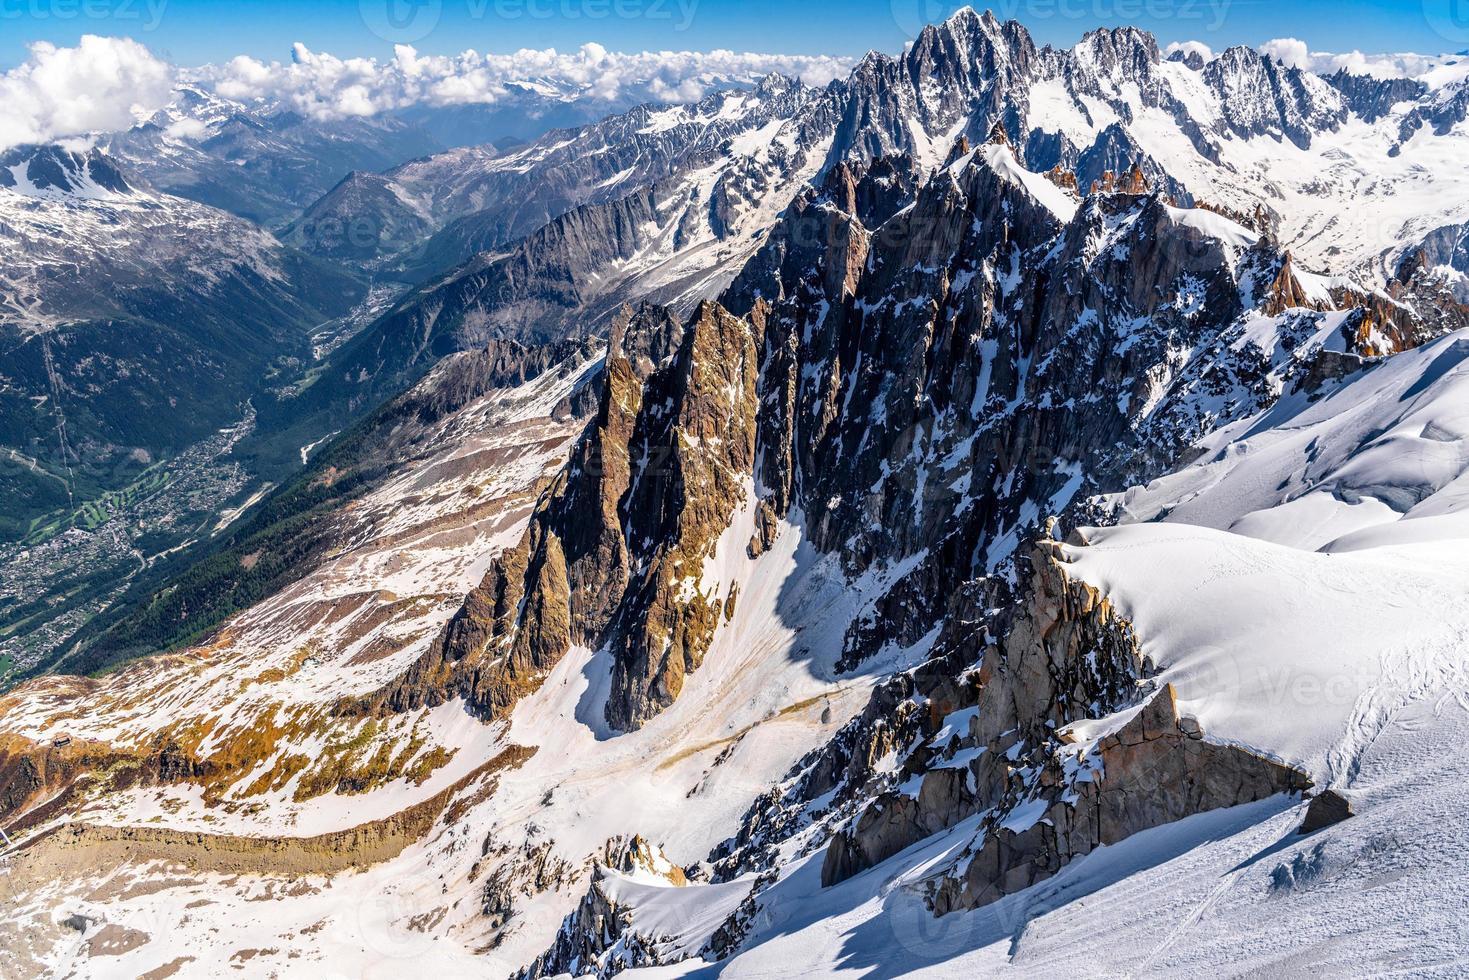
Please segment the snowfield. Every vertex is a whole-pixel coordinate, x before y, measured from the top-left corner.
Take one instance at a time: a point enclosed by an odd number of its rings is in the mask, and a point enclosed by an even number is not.
[[[977,977],[1375,976],[1460,977],[1469,969],[1469,931],[1461,913],[1469,894],[1469,832],[1463,819],[1463,795],[1469,780],[1469,715],[1458,700],[1427,698],[1404,706],[1365,754],[1351,797],[1359,816],[1306,837],[1296,833],[1305,806],[1281,797],[1192,817],[1141,833],[1071,864],[1054,878],[979,910],[933,919],[915,890],[925,870],[968,841],[973,828],[963,824],[829,890],[819,886],[820,855],[797,866],[767,894],[767,910],[743,952],[718,965],[698,960],[623,974],[635,978],[711,977],[768,978],[787,976],[972,978]],[[696,920],[702,900],[689,899],[687,916]]]

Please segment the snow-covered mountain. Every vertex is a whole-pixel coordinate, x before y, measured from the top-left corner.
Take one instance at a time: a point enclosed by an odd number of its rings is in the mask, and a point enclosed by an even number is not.
[[[283,236],[308,251],[361,258],[397,257],[412,275],[444,273],[478,253],[497,250],[577,207],[618,201],[630,194],[675,179],[692,195],[691,183],[712,184],[731,157],[751,157],[758,150],[778,153],[761,162],[760,175],[767,183],[788,175],[789,165],[777,149],[820,141],[811,131],[834,122],[821,110],[827,100],[821,91],[774,74],[752,88],[726,89],[687,105],[646,104],[575,130],[554,130],[529,145],[502,154],[491,147],[462,149],[408,163],[384,174],[356,173],[306,211]],[[426,234],[419,237],[371,233],[397,224],[418,224]]]
[[[752,89],[769,69],[757,70],[759,62],[796,71],[829,63],[830,71],[841,68],[841,59],[682,54],[660,68],[658,55],[613,58],[638,64],[597,63],[606,53],[587,49],[565,57],[553,51],[521,53],[555,71],[521,78],[513,58],[475,65],[471,51],[450,66],[443,58],[420,61],[410,49],[400,49],[394,62],[344,62],[297,47],[291,67],[233,64],[178,70],[170,102],[125,132],[94,134],[95,143],[130,170],[161,190],[214,206],[277,230],[349,175],[385,172],[411,160],[461,148],[510,149],[551,132],[580,128],[656,100],[661,108],[699,100],[702,93]],[[440,166],[437,182],[465,181],[474,174]],[[408,184],[434,179],[420,172],[405,177]],[[621,70],[614,86],[609,73]]]
[[[578,130],[553,132],[505,158],[457,153],[379,176],[359,175],[307,212],[301,230],[316,221],[335,229],[359,216],[341,198],[354,181],[391,188],[401,210],[418,213],[436,229],[456,225],[429,248],[429,269],[443,270],[479,251],[496,249],[576,204],[608,200],[627,190],[707,165],[716,149],[732,152],[776,141],[777,121],[789,120],[815,144],[830,138],[830,159],[864,160],[876,155],[909,154],[926,170],[941,163],[957,138],[982,143],[996,123],[1004,125],[1032,170],[1062,166],[1076,174],[1084,190],[1108,169],[1119,173],[1137,164],[1154,183],[1185,203],[1195,198],[1247,213],[1263,205],[1284,241],[1311,266],[1339,274],[1376,262],[1376,274],[1388,274],[1403,249],[1464,218],[1460,169],[1448,163],[1463,154],[1463,123],[1469,102],[1469,62],[1439,64],[1422,79],[1382,79],[1339,72],[1327,78],[1284,65],[1251,48],[1233,47],[1209,61],[1164,58],[1152,36],[1135,29],[1098,30],[1071,49],[1037,48],[1023,26],[966,10],[923,32],[900,57],[872,53],[845,79],[816,92],[769,81],[752,92],[715,94],[693,107],[643,107]]]
[[[168,281],[204,292],[234,270],[264,282],[284,279],[281,258],[285,250],[261,229],[215,210],[131,184],[117,163],[95,149],[83,154],[50,146],[16,148],[0,158],[0,206],[7,238],[5,252],[4,323],[13,330],[44,331],[64,321],[130,311],[144,305],[131,292],[145,288],[168,291]]]
[[[1457,805],[1469,780],[1469,568],[1463,567],[1469,452],[1463,233],[1469,194],[1445,160],[1469,133],[1453,107],[1462,81],[1322,78],[1238,48],[1212,59],[1166,59],[1141,31],[1097,31],[1069,52],[1036,47],[1020,25],[965,11],[822,90],[776,81],[675,109],[642,108],[505,153],[462,151],[345,182],[311,212],[317,222],[370,213],[407,246],[362,253],[381,267],[458,240],[465,254],[339,348],[270,411],[339,414],[341,433],[302,449],[303,467],[193,564],[94,635],[78,656],[96,667],[171,648],[96,677],[40,676],[0,697],[0,818],[9,837],[1,962],[20,975],[388,974],[670,976],[1273,973],[1454,975],[1469,954],[1456,903],[1467,882]],[[69,159],[68,194],[110,201],[115,173],[102,157]]]
[[[633,103],[624,98],[612,103],[576,99],[573,92],[544,91],[530,86],[512,86],[506,96],[492,105],[419,105],[376,115],[317,118],[275,99],[235,100],[222,96],[202,79],[180,82],[170,103],[130,129],[96,136],[96,145],[126,169],[159,190],[222,209],[273,229],[283,226],[350,174],[388,171],[408,161],[464,147],[476,147],[489,154],[497,144],[509,147],[537,138],[552,128],[588,125],[613,112],[624,111]]]
[[[438,152],[450,145],[423,127],[391,115],[340,120],[317,120],[274,104],[242,104],[196,86],[181,85],[171,103],[131,129],[99,138],[99,147],[131,173],[164,192],[215,207],[272,228],[283,224],[352,170],[385,170],[409,159]]]
[[[966,11],[928,30],[900,57],[871,54],[844,80],[819,90],[771,77],[754,89],[718,93],[689,106],[641,107],[578,130],[556,131],[517,151],[459,150],[378,174],[354,174],[313,206],[284,233],[287,241],[323,256],[372,263],[386,276],[428,280],[365,335],[338,374],[369,379],[456,347],[459,336],[560,336],[567,330],[599,330],[621,302],[650,299],[688,312],[697,301],[717,297],[800,187],[838,163],[904,156],[922,177],[945,162],[958,139],[977,146],[1003,127],[1020,162],[1033,171],[1064,173],[1083,192],[1135,170],[1178,205],[1198,204],[1271,232],[1292,254],[1294,268],[1393,292],[1416,276],[1419,289],[1469,294],[1464,243],[1466,189],[1450,160],[1465,152],[1465,127],[1454,121],[1467,69],[1441,65],[1424,80],[1399,84],[1340,73],[1327,79],[1284,66],[1249,48],[1232,48],[1206,64],[1163,58],[1152,36],[1130,29],[1094,31],[1072,50],[1037,49],[1021,25]],[[382,395],[402,382],[395,373]]]

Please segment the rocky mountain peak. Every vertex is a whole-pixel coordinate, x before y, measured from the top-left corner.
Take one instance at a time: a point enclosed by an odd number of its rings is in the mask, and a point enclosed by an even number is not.
[[[1183,64],[1195,71],[1201,70],[1206,62],[1201,52],[1195,49],[1176,50],[1169,55],[1167,60]]]
[[[753,89],[754,93],[761,98],[770,98],[801,89],[805,85],[799,78],[795,78],[775,72],[771,72],[758,80]]]
[[[26,194],[95,197],[133,194],[133,189],[115,162],[95,147],[81,152],[54,145],[16,147],[0,155],[0,185]]]
[[[1367,75],[1352,74],[1344,68],[1324,78],[1326,82],[1341,93],[1347,105],[1355,113],[1367,122],[1374,122],[1392,112],[1396,105],[1422,98],[1428,90],[1425,84],[1415,79],[1403,78],[1383,78]]]
[[[1152,67],[1161,63],[1161,56],[1155,36],[1134,26],[1113,28],[1102,28],[1086,33],[1074,50],[1084,64],[1103,75],[1128,77],[1134,79],[1147,77]]]
[[[1135,163],[1130,168],[1120,173],[1109,170],[1104,171],[1101,176],[1092,182],[1088,190],[1088,194],[1106,194],[1147,195],[1150,189],[1147,178],[1139,164]]]
[[[1308,147],[1315,133],[1338,128],[1346,119],[1347,111],[1339,92],[1314,75],[1284,64],[1250,47],[1239,45],[1228,48],[1203,68],[1202,78],[1219,96],[1226,123],[1235,134],[1246,138],[1259,135],[1281,136],[1302,147]]]
[[[644,300],[636,306],[625,305],[610,323],[607,356],[610,360],[623,359],[629,363],[636,377],[645,378],[667,365],[681,345],[685,326],[666,308]]]

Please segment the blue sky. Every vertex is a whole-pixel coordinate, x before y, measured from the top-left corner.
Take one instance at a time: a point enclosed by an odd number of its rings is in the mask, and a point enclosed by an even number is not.
[[[857,55],[870,48],[895,52],[922,22],[940,19],[960,4],[941,0],[462,0],[0,0],[0,68],[23,61],[27,42],[41,40],[70,46],[84,33],[133,37],[178,64],[199,64],[241,54],[284,60],[292,42],[340,55],[390,56],[392,40],[411,41],[422,53],[505,52],[523,47],[571,49],[592,40],[612,50],[706,50],[717,48],[782,53]],[[1217,50],[1238,43],[1256,45],[1272,38],[1294,36],[1308,41],[1313,50],[1438,53],[1469,48],[1469,0],[1097,0],[995,0],[995,12],[1022,20],[1040,42],[1068,45],[1093,26],[1133,23],[1155,32],[1163,42],[1199,39]]]

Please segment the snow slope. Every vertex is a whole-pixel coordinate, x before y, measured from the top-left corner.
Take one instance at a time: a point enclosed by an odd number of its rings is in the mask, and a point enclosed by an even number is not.
[[[1469,335],[1461,332],[1386,360],[1313,404],[1301,391],[1285,395],[1268,412],[1230,424],[1201,441],[1202,458],[1179,471],[1110,499],[1125,522],[1164,520],[1226,530],[1307,550],[1342,552],[1367,545],[1461,537],[1469,531],[1469,367]]]
[[[979,910],[934,919],[923,906],[918,888],[923,872],[968,840],[973,828],[962,825],[838,886],[819,888],[819,855],[794,868],[767,895],[771,899],[744,951],[720,964],[692,961],[623,974],[635,978],[816,976],[969,978],[974,977],[1375,976],[1458,977],[1469,967],[1469,932],[1460,913],[1469,891],[1469,833],[1462,818],[1462,796],[1469,783],[1469,712],[1451,698],[1418,700],[1398,711],[1380,739],[1367,750],[1351,796],[1359,816],[1309,836],[1296,834],[1305,806],[1282,798],[1206,813],[1136,835],[1074,863],[1052,879]]]

